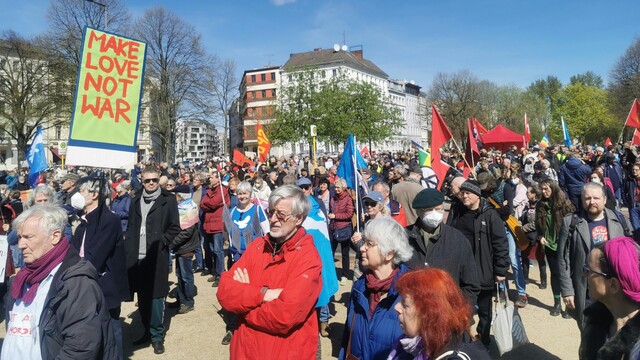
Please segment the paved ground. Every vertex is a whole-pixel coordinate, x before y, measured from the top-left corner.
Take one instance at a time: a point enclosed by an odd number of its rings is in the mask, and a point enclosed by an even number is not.
[[[222,346],[220,342],[225,333],[225,325],[218,312],[220,306],[215,297],[216,288],[212,288],[210,283],[206,282],[206,278],[196,274],[196,282],[199,292],[196,301],[196,310],[184,315],[178,315],[174,309],[167,309],[166,320],[168,330],[165,344],[167,352],[163,355],[154,355],[151,347],[133,348],[130,343],[143,334],[133,302],[123,304],[125,351],[126,358],[140,360],[162,357],[173,359],[203,360],[229,358],[228,346]],[[579,334],[575,321],[549,316],[549,309],[553,302],[550,287],[545,290],[538,289],[537,280],[539,273],[537,268],[531,268],[531,277],[536,279],[536,284],[529,285],[530,305],[520,311],[531,343],[510,353],[504,355],[501,359],[541,360],[546,359],[577,359],[577,351],[579,343]],[[330,338],[321,338],[322,359],[337,358],[346,314],[345,302],[348,298],[351,284],[341,288],[336,296],[335,314],[330,321],[332,334]],[[495,346],[491,346],[492,358],[499,358]],[[0,326],[0,337],[4,337],[5,326]],[[171,280],[175,280],[175,276],[171,275]]]

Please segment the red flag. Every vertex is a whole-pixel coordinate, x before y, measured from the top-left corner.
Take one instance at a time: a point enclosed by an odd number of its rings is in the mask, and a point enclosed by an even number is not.
[[[267,160],[271,145],[271,144],[266,135],[259,122],[258,121],[256,128],[256,132],[258,143],[258,159],[262,162],[266,162]]]
[[[640,103],[637,98],[634,101],[634,102],[627,118],[625,122],[625,126],[633,127],[636,128],[640,128]]]
[[[525,142],[529,144],[531,136],[530,131],[529,122],[526,114],[525,112],[524,119],[524,132]]]
[[[432,102],[432,122],[431,145],[431,161],[432,167],[438,179],[438,187],[440,188],[443,182],[449,167],[447,164],[441,161],[440,149],[445,145],[447,141],[453,138],[451,132],[434,104]]]
[[[370,156],[369,150],[367,146],[365,146],[360,152],[361,156],[364,158],[369,158]]]
[[[605,141],[604,145],[607,147],[612,145],[611,139],[608,136],[607,139]]]
[[[474,131],[473,126],[473,118],[468,120],[468,134],[466,143],[465,154],[466,162],[465,166],[470,167],[475,165],[480,157],[480,153],[477,142],[473,134]]]
[[[636,128],[634,131],[633,138],[631,144],[633,145],[640,146],[640,133]]]
[[[476,128],[480,136],[485,134],[489,132],[488,131],[477,119],[473,118],[475,128]]]
[[[233,162],[237,165],[242,166],[246,163],[253,167],[254,165],[253,161],[250,160],[244,153],[237,149],[234,149],[233,156]]]

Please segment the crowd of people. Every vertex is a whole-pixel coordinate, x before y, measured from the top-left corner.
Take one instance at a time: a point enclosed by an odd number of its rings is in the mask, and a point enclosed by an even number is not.
[[[7,329],[0,358],[90,358],[123,359],[124,342],[120,314],[122,302],[135,300],[144,333],[132,343],[137,346],[151,345],[156,354],[164,354],[164,307],[176,307],[179,315],[195,310],[195,274],[207,276],[225,313],[227,332],[220,342],[229,346],[232,359],[319,357],[319,336],[342,338],[339,359],[488,359],[493,303],[497,287],[515,286],[513,302],[519,309],[528,306],[527,287],[535,283],[528,278],[534,257],[540,272],[539,289],[546,289],[550,278],[550,315],[575,320],[582,338],[578,356],[582,359],[637,359],[640,352],[640,245],[640,159],[630,145],[607,147],[557,147],[482,151],[480,160],[465,178],[461,153],[442,150],[442,158],[452,167],[438,188],[413,153],[375,153],[354,178],[338,176],[339,157],[318,158],[315,166],[309,157],[272,158],[266,163],[234,165],[218,159],[194,164],[140,163],[131,171],[73,168],[47,172],[32,190],[26,182],[26,172],[12,171],[0,175],[0,216],[9,245],[5,274]],[[347,315],[341,335],[331,325],[330,304],[335,301],[346,301]],[[352,288],[346,300],[333,298],[340,286]],[[175,269],[177,287],[170,289],[169,275]]]

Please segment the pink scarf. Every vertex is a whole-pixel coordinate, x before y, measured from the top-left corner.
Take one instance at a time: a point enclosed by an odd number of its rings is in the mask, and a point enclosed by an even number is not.
[[[369,293],[369,316],[372,315],[376,307],[380,301],[383,295],[389,291],[394,278],[398,271],[398,267],[385,279],[378,279],[371,271],[367,272],[365,276],[366,284],[366,288]]]
[[[620,282],[624,293],[631,299],[636,302],[640,302],[640,284],[639,247],[630,237],[617,237],[606,242],[604,246],[604,254],[607,261],[615,271]]]
[[[21,299],[24,303],[29,304],[33,301],[36,295],[40,282],[44,280],[54,268],[62,262],[70,247],[69,241],[63,237],[56,246],[39,259],[30,264],[26,264],[17,274],[12,284],[11,293],[12,297],[17,300]],[[29,284],[30,288],[24,294],[24,283]]]

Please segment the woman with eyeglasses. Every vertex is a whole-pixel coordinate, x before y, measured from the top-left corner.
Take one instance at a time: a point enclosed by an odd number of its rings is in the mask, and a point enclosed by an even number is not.
[[[390,217],[390,211],[388,207],[384,205],[384,198],[380,192],[372,191],[363,198],[363,207],[365,212],[364,217],[364,221],[359,225],[362,227],[356,230],[351,237],[351,241],[357,250],[363,245],[362,238],[362,230],[366,225],[369,220],[375,219],[381,217]],[[354,281],[362,275],[361,262],[361,258],[358,252],[356,258],[356,263],[354,267]]]
[[[557,183],[549,179],[544,179],[538,183],[542,196],[536,207],[537,239],[540,246],[544,246],[550,270],[551,286],[554,299],[554,305],[550,312],[550,316],[557,316],[562,313],[563,318],[570,318],[570,316],[566,311],[562,311],[560,282],[559,278],[558,247],[557,241],[560,230],[563,223],[563,218],[575,210],[574,206],[564,193],[559,187]]]
[[[640,248],[630,237],[618,237],[605,242],[598,243],[590,252],[586,263],[583,268],[583,276],[587,278],[589,299],[594,302],[584,310],[584,325],[580,348],[580,359],[638,359],[640,354]]]
[[[403,335],[397,314],[394,308],[401,298],[394,286],[398,278],[410,269],[403,264],[412,257],[412,249],[408,242],[408,238],[405,229],[390,217],[382,216],[368,222],[363,233],[363,244],[360,250],[362,257],[362,264],[366,269],[364,275],[354,283],[347,307],[348,311],[339,359],[348,359],[354,356],[359,359],[377,360],[387,358],[393,346]]]

